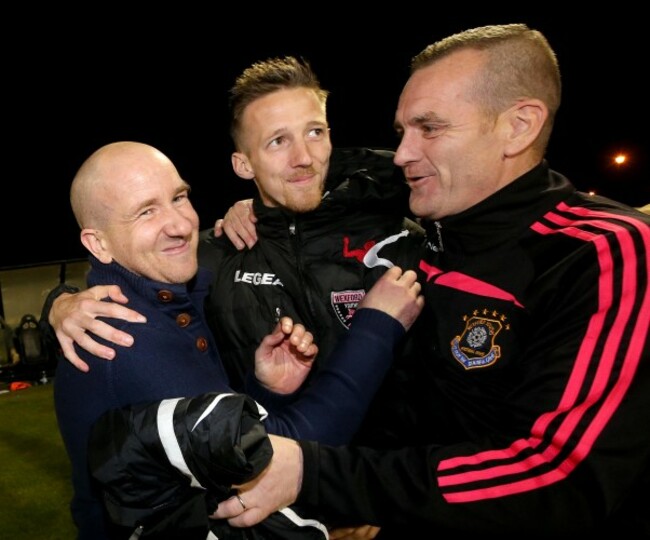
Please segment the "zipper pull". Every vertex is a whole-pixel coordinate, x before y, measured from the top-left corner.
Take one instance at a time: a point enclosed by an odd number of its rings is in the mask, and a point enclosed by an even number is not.
[[[439,252],[444,252],[444,247],[443,243],[441,229],[442,231],[442,226],[440,222],[439,221],[435,221],[436,231],[437,235]]]

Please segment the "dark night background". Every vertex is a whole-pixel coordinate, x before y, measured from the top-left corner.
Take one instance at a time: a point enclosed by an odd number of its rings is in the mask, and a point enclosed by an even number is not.
[[[437,14],[436,3],[400,14],[395,11],[369,15],[379,8],[367,8],[364,13],[332,13],[332,6],[304,4],[287,14],[273,10],[264,14],[248,3],[229,7],[236,15],[211,10],[150,7],[151,13],[133,14],[129,9],[106,3],[104,12],[57,12],[32,14],[29,18],[3,21],[19,38],[3,47],[4,169],[1,268],[84,257],[68,201],[69,184],[82,161],[99,146],[118,140],[137,140],[154,145],[169,156],[193,189],[192,200],[206,228],[236,200],[251,195],[255,184],[238,180],[230,169],[231,142],[228,136],[227,91],[237,74],[253,61],[289,53],[307,58],[330,94],[328,113],[334,146],[396,147],[392,123],[396,101],[407,77],[410,58],[431,42],[457,31],[484,24],[523,22],[544,32],[557,53],[563,76],[563,101],[547,156],[553,168],[567,175],[581,190],[592,190],[638,207],[650,202],[648,175],[648,94],[645,87],[648,68],[647,31],[638,12],[585,13],[571,21],[561,13],[528,16],[517,9],[483,16],[459,4],[457,16]],[[611,164],[614,152],[627,151],[630,162],[622,168]]]

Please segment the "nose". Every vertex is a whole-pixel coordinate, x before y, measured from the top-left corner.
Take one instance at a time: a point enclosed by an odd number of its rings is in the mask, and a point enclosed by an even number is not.
[[[405,132],[395,152],[393,161],[395,165],[402,168],[411,163],[417,160],[416,155],[417,153],[416,146],[411,136],[406,133]]]
[[[309,150],[309,145],[305,141],[299,140],[292,146],[291,159],[291,165],[294,167],[308,167],[312,165],[313,161],[312,155]]]
[[[183,208],[171,208],[166,212],[165,227],[166,233],[170,236],[181,236],[185,237],[190,235],[198,222],[198,216],[195,211],[190,205],[186,204]]]

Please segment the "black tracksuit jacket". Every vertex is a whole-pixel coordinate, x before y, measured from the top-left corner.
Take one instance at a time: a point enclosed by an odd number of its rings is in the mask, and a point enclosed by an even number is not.
[[[577,192],[570,182],[543,163],[469,210],[427,225],[428,238],[417,265],[425,299],[425,310],[409,333],[417,335],[412,353],[401,358],[377,398],[361,440],[374,447],[329,447],[304,441],[304,481],[299,502],[330,523],[372,523],[384,526],[379,538],[455,538],[461,531],[516,536],[571,537],[578,533],[608,533],[631,538],[650,538],[650,216],[610,200]],[[399,261],[407,237],[371,255]]]
[[[303,324],[314,334],[319,351],[311,376],[325,362],[338,338],[346,332],[358,303],[385,268],[368,269],[362,262],[365,254],[378,240],[402,230],[422,231],[416,223],[408,219],[408,190],[401,171],[392,164],[393,151],[345,148],[333,150],[322,203],[312,212],[297,214],[278,208],[266,208],[258,198],[254,199],[258,243],[251,249],[237,251],[226,237],[214,238],[212,229],[203,231],[199,249],[199,263],[216,274],[205,311],[233,388],[242,391],[244,377],[254,369],[254,352],[264,336],[270,332],[280,317],[286,315]]]

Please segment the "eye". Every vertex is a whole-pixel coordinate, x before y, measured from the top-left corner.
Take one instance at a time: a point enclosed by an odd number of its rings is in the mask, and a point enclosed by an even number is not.
[[[436,137],[442,134],[449,126],[449,124],[441,123],[424,123],[420,126],[422,132],[424,136],[428,138],[432,137]]]
[[[269,142],[269,146],[272,147],[276,147],[281,146],[286,139],[284,136],[280,136],[273,139]]]
[[[144,209],[138,213],[138,217],[145,217],[153,214],[154,210],[153,208],[148,208]]]
[[[184,204],[189,202],[189,195],[191,191],[189,186],[185,188],[178,191],[174,196],[172,200],[172,204],[176,206]]]
[[[323,128],[319,127],[315,128],[312,128],[309,132],[309,136],[313,138],[318,138],[322,137],[325,133],[327,131]]]

